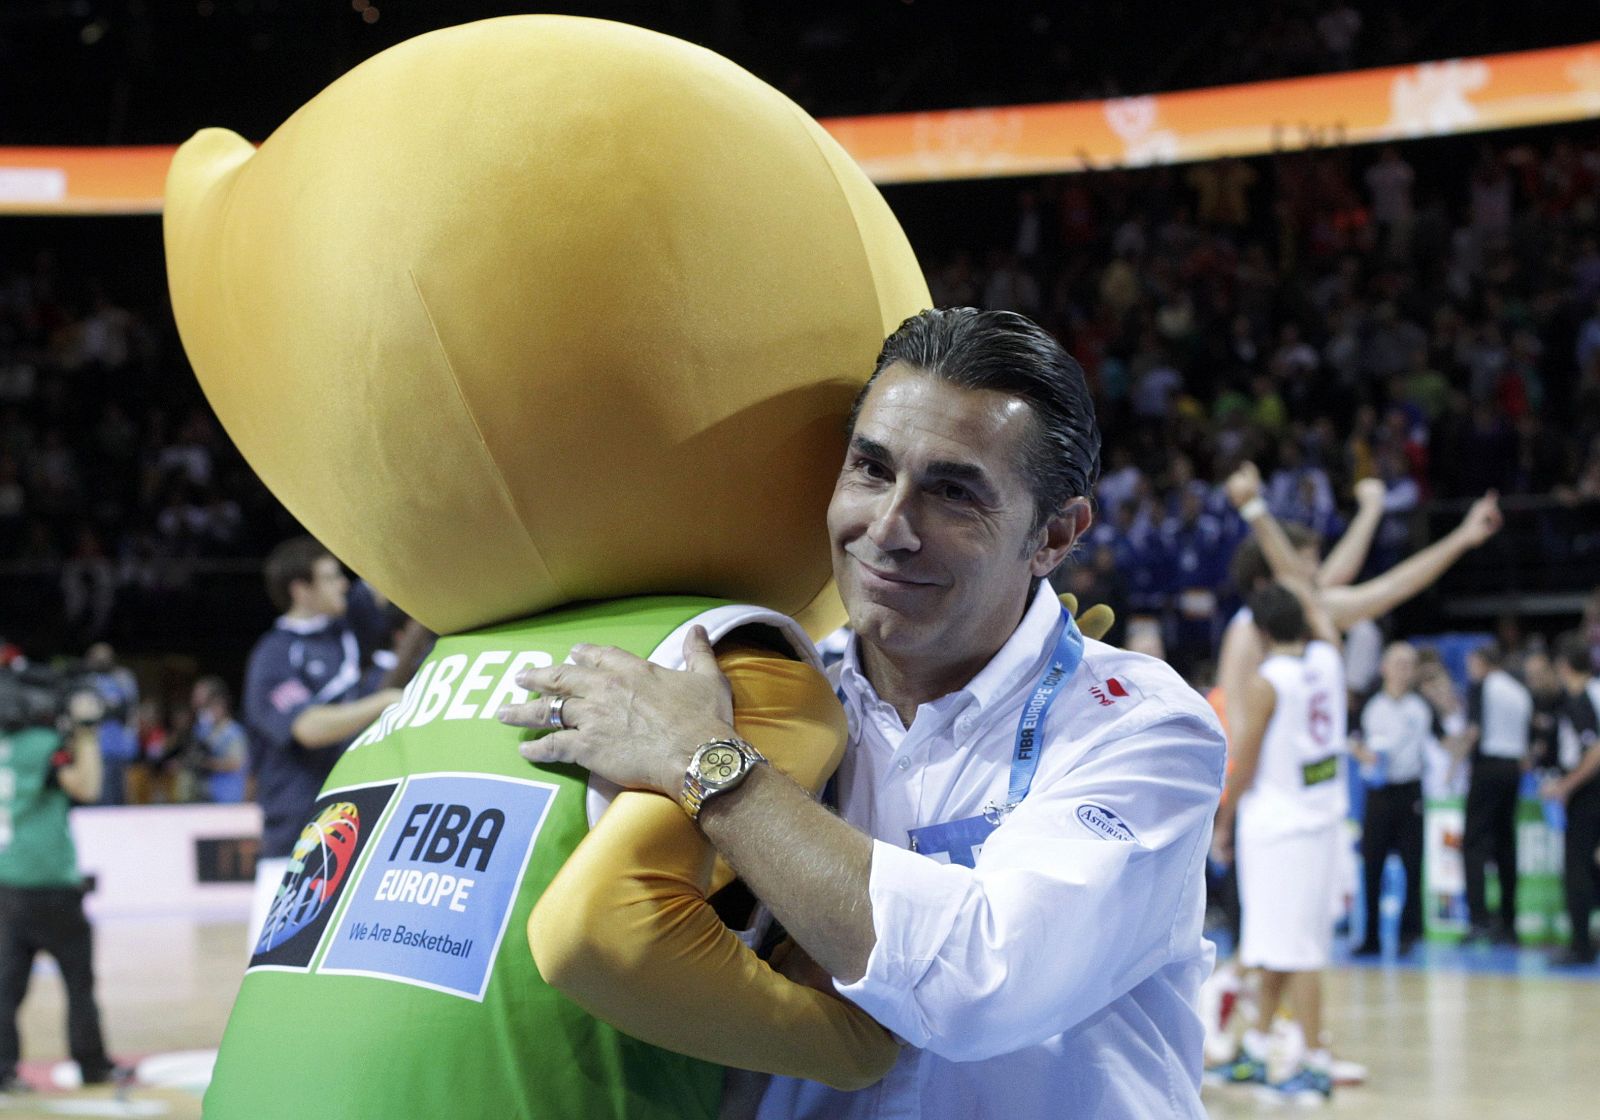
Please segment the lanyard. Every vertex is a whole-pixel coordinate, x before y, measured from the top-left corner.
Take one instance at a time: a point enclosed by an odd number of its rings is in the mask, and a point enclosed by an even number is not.
[[[1041,733],[1052,705],[1059,694],[1061,685],[1071,677],[1082,658],[1084,640],[1071,615],[1063,608],[1063,628],[1049,664],[1024,707],[1017,727],[1007,799],[998,812],[1002,817],[1021,803],[1029,791],[1036,772],[1041,748]]]
[[[1007,800],[1003,805],[989,804],[980,815],[909,830],[909,849],[946,862],[973,868],[979,852],[989,836],[1028,794],[1037,768],[1042,732],[1050,709],[1062,686],[1074,673],[1082,657],[1083,639],[1070,614],[1063,610],[1063,629],[1049,663],[1024,707],[1017,728]]]

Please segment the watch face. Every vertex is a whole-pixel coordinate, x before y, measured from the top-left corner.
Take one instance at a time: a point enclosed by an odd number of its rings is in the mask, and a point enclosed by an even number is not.
[[[701,754],[696,768],[699,779],[709,788],[717,788],[726,784],[737,777],[743,768],[743,755],[733,747],[718,745],[709,748]]]

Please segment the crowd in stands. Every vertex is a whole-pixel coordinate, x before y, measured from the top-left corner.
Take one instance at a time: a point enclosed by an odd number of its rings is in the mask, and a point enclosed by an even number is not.
[[[44,250],[29,260],[0,260],[0,563],[13,575],[54,575],[73,642],[104,637],[120,600],[160,597],[184,586],[197,562],[259,557],[284,531],[285,518],[223,435],[181,358],[159,291],[145,304],[122,305],[95,278],[61,267],[55,254]]]
[[[1574,502],[1600,497],[1600,145],[1559,134],[1536,141],[1515,137],[1471,145],[1476,160],[1464,175],[1452,162],[1433,186],[1400,149],[1315,148],[1254,162],[1231,160],[1188,167],[1114,171],[1040,181],[1017,192],[1014,238],[982,255],[957,248],[927,263],[935,302],[1019,310],[1062,336],[1088,373],[1108,439],[1089,560],[1104,576],[1089,592],[1133,612],[1162,614],[1189,654],[1214,646],[1214,599],[1227,591],[1227,559],[1243,530],[1217,485],[1242,459],[1261,465],[1274,515],[1310,526],[1330,541],[1342,530],[1357,479],[1376,476],[1387,484],[1386,515],[1370,560],[1372,571],[1388,567],[1413,545],[1412,511],[1432,499],[1466,499],[1493,489],[1504,495],[1553,495]]]

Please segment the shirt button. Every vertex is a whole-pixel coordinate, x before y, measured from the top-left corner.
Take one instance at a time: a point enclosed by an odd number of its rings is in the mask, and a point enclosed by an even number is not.
[[[910,759],[903,757],[896,763],[897,769],[904,771],[910,767]]]

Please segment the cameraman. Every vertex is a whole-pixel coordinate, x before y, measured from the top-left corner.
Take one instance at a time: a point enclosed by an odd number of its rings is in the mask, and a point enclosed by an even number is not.
[[[105,709],[100,697],[88,686],[54,693],[54,712],[37,700],[43,689],[7,672],[4,724],[0,724],[0,1091],[13,1092],[27,1087],[16,1075],[20,1047],[16,1016],[27,990],[35,955],[42,949],[57,961],[66,989],[69,1050],[87,1084],[106,1083],[123,1075],[106,1054],[93,988],[91,930],[83,910],[83,888],[67,814],[71,805],[93,804],[100,796],[103,776],[98,730]]]

